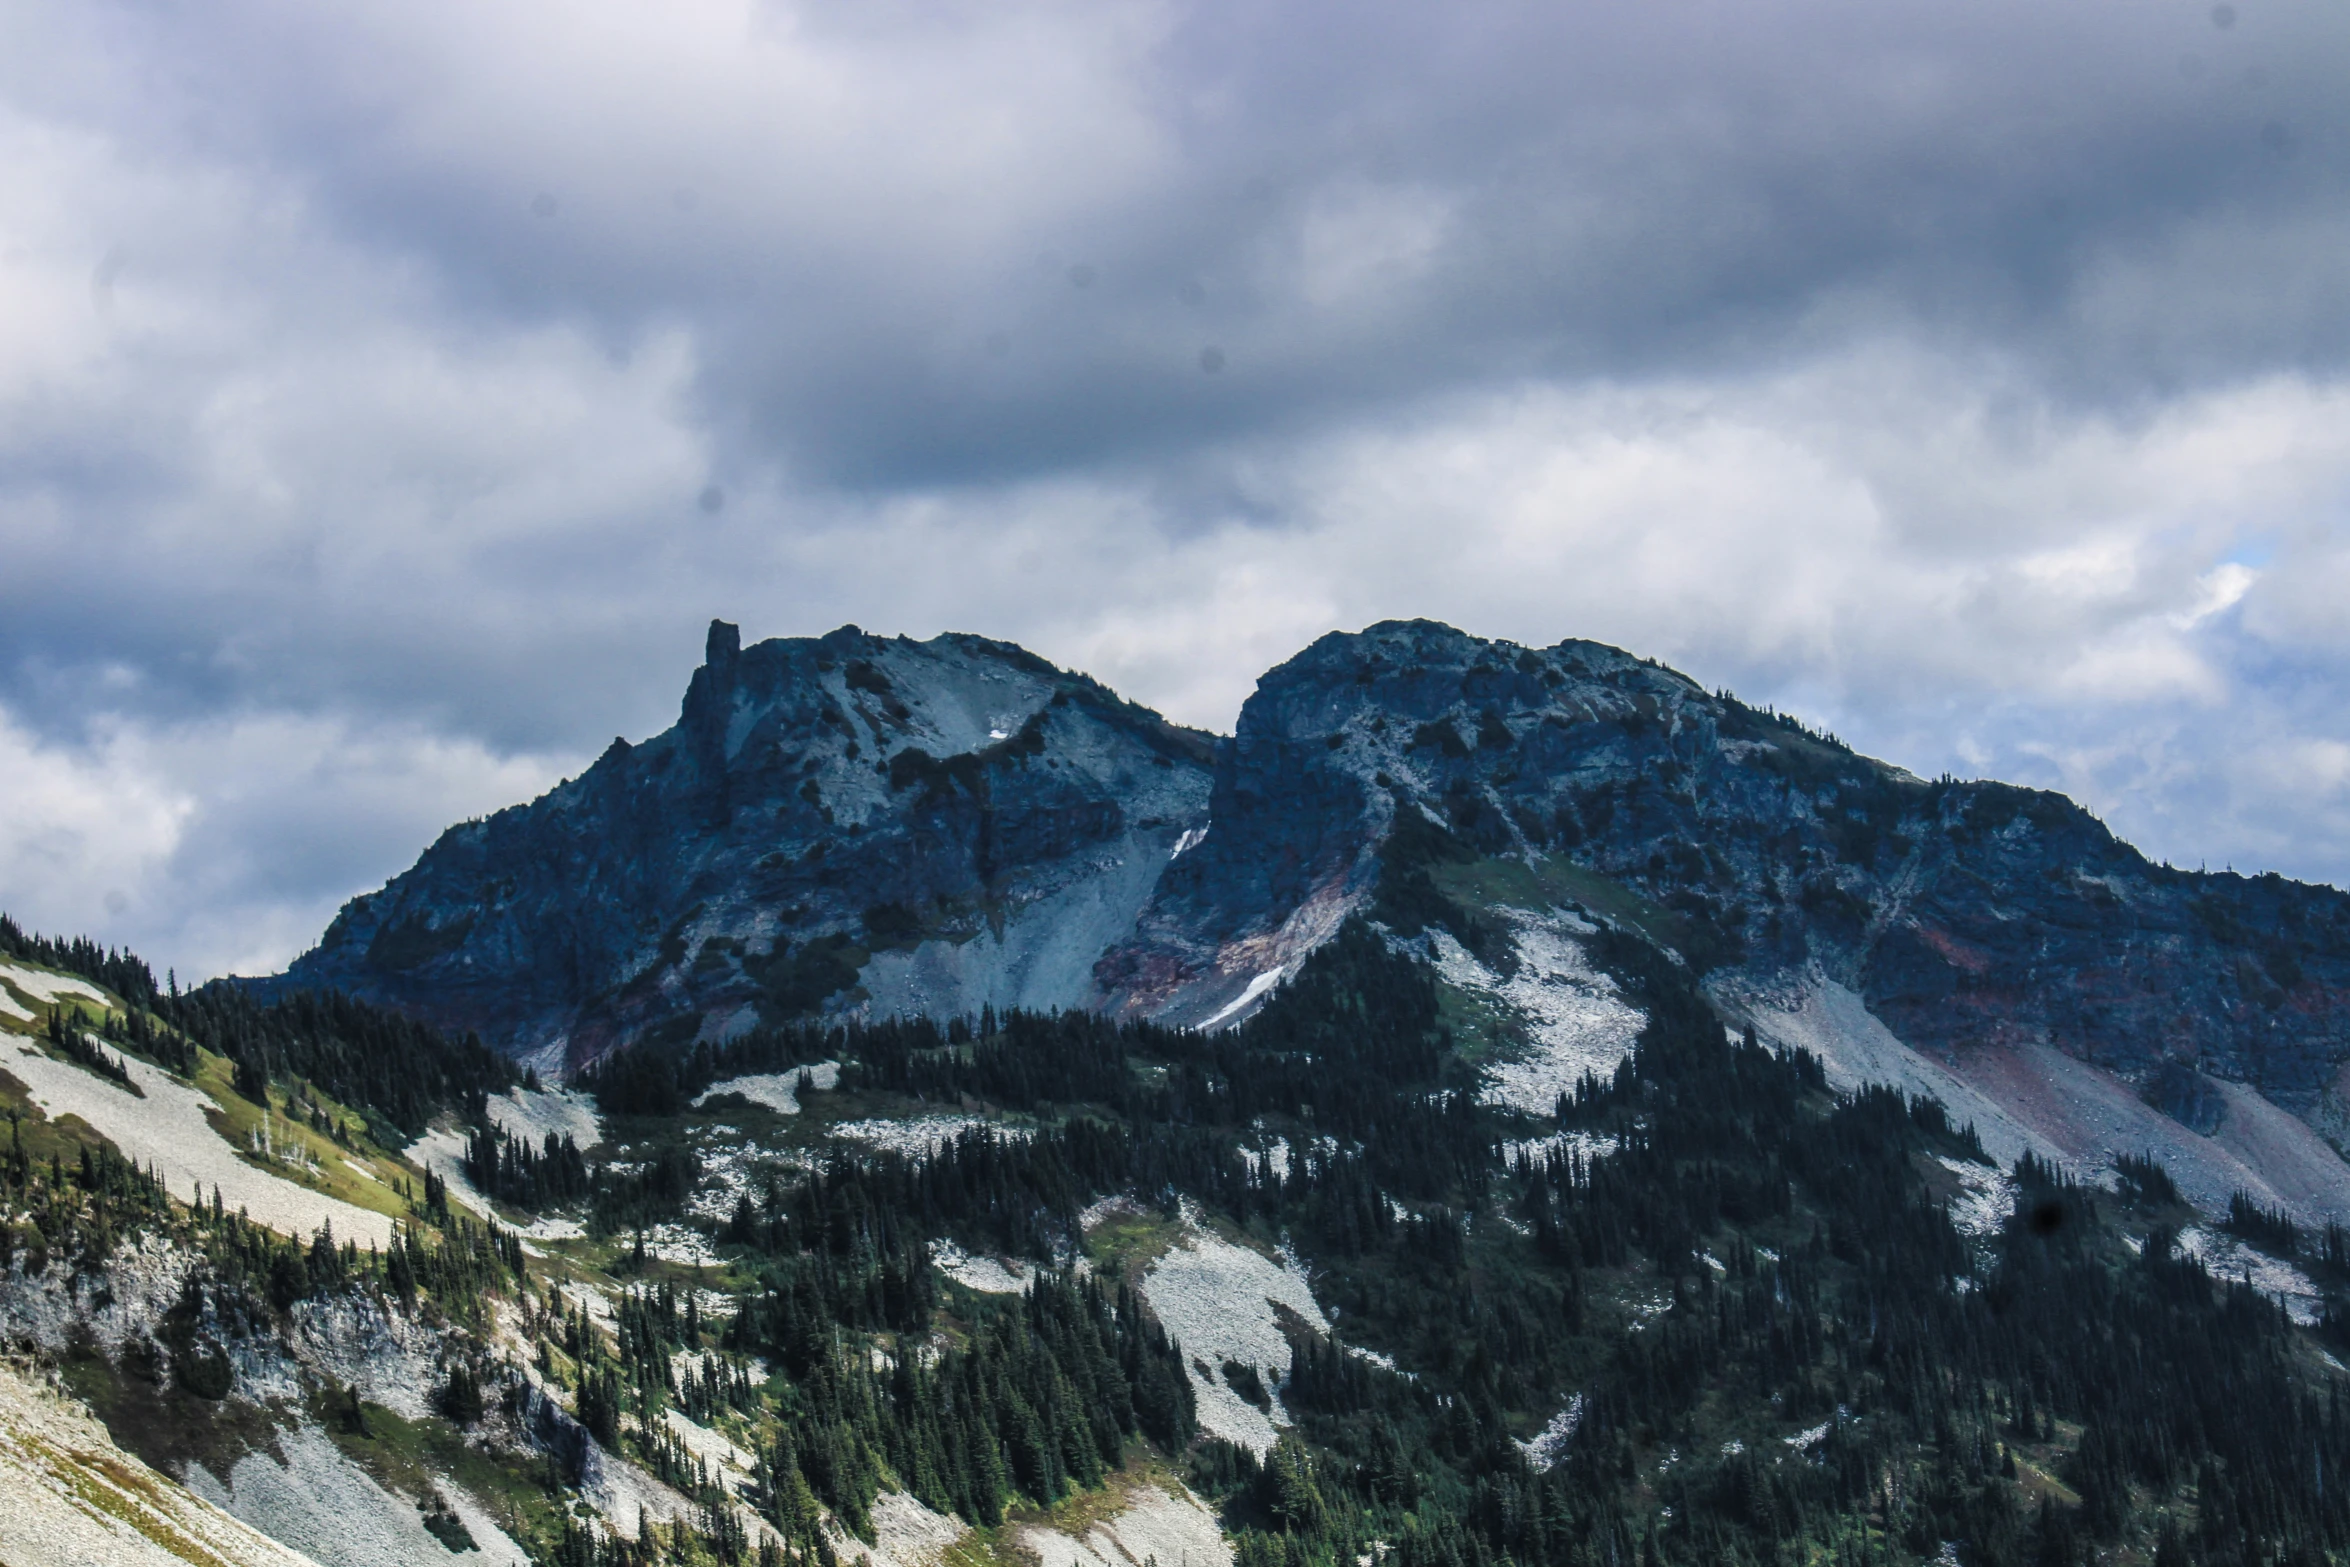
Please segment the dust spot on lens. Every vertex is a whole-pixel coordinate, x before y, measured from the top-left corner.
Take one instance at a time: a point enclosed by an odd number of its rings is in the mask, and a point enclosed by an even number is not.
[[[536,217],[543,220],[555,217],[560,211],[560,203],[556,197],[550,193],[542,191],[532,197],[530,204],[530,212]]]
[[[1011,340],[1009,334],[1003,331],[996,331],[988,334],[983,341],[984,350],[989,358],[1005,358],[1011,350]]]
[[[2223,3],[2214,6],[2210,13],[2211,24],[2217,29],[2226,30],[2231,28],[2236,24],[2238,14],[2235,5]]]
[[[671,205],[678,211],[682,213],[694,211],[699,205],[699,193],[690,187],[681,187],[671,193]]]
[[[1202,349],[1199,356],[1199,365],[1203,372],[1213,375],[1219,373],[1225,368],[1227,361],[1224,351],[1219,347],[1211,345]]]
[[[1096,268],[1089,264],[1080,263],[1070,267],[1067,274],[1069,282],[1075,287],[1081,289],[1091,288],[1098,276]]]
[[[2281,156],[2290,157],[2297,150],[2291,131],[2281,122],[2271,120],[2263,125],[2259,133],[2259,138],[2264,148],[2270,152]]]
[[[1177,289],[1177,296],[1181,303],[1195,308],[1204,304],[1206,299],[1206,290],[1197,280],[1187,280]]]
[[[725,494],[722,488],[714,484],[705,487],[699,494],[697,503],[701,511],[706,514],[717,514],[725,505]]]

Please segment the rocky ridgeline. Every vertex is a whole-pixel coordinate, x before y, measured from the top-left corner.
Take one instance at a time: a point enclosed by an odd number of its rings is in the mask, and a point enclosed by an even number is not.
[[[2251,1083],[2303,1115],[2330,1125],[2335,1077],[2350,1054],[2350,897],[2279,877],[2185,872],[2151,863],[2065,796],[1995,783],[1925,781],[1621,651],[1582,641],[1531,650],[1415,621],[1324,638],[1262,679],[1221,756],[1206,839],[1169,868],[1136,941],[1104,965],[1131,1004],[1181,1008],[1236,951],[1278,957],[1330,923],[1328,909],[1358,904],[1380,875],[1378,849],[1400,812],[1420,811],[1487,856],[1542,854],[1599,873],[1635,900],[1598,911],[1640,922],[1702,967],[1755,984],[1815,971],[1852,989],[1910,1046],[1948,1059],[1979,1047],[2040,1043],[2121,1073],[2197,1131],[2220,1105],[2210,1077]]]
[[[383,891],[353,900],[275,988],[335,985],[453,1027],[475,1028],[507,1050],[584,1060],[641,1033],[675,1039],[818,1011],[855,987],[880,1008],[943,1012],[1080,1003],[1101,950],[1128,929],[1174,847],[1205,820],[1212,742],[1010,645],[956,634],[921,643],[868,636],[855,628],[741,648],[736,627],[715,622],[676,726],[639,746],[618,739],[588,771],[529,804],[453,828]]]
[[[677,726],[641,746],[617,742],[588,773],[529,805],[454,829],[382,892],[354,901],[280,984],[337,984],[527,1052],[561,1044],[575,1063],[640,1033],[669,1037],[848,1007],[961,1014],[983,1005],[1091,1006],[1197,1024],[1234,1017],[1376,894],[1397,822],[1442,824],[1448,853],[1542,859],[1592,912],[1644,928],[1733,992],[1814,975],[1850,988],[1911,1047],[1955,1061],[1974,1049],[2045,1045],[2116,1072],[2191,1128],[2223,1111],[2214,1079],[2251,1084],[2324,1129],[2339,1121],[2331,1090],[2350,1049],[2350,901],[2331,888],[2155,866],[2064,797],[1995,783],[1926,782],[1624,652],[1582,641],[1528,649],[1422,621],[1327,637],[1263,677],[1227,741],[1190,733],[1011,646],[966,636],[891,642],[854,630],[739,649],[733,627],[717,625]]]

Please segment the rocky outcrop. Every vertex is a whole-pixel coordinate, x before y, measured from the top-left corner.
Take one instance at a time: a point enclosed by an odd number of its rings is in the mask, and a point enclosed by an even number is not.
[[[677,1039],[850,1006],[963,1013],[984,1005],[1082,1006],[1094,999],[1091,966],[1126,931],[1176,845],[1205,822],[1213,743],[1010,645],[957,634],[922,643],[869,636],[856,628],[742,647],[736,627],[716,622],[674,728],[637,746],[618,739],[588,771],[534,802],[449,829],[406,874],[345,906],[320,943],[270,987],[336,986],[452,1027],[475,1029],[507,1051],[579,1062],[638,1034]]]
[[[890,642],[855,630],[746,647],[718,624],[675,728],[636,747],[618,740],[588,773],[531,804],[452,829],[406,875],[353,904],[279,985],[331,983],[483,1034],[518,1052],[560,1046],[576,1061],[635,1034],[684,1035],[848,1007],[958,1014],[984,1005],[1091,1006],[1197,1024],[1237,1018],[1376,892],[1396,823],[1441,824],[1450,841],[1497,861],[1535,859],[1595,915],[1635,924],[1741,995],[1817,974],[1851,991],[1909,1047],[1959,1066],[1971,1051],[2049,1048],[2112,1073],[2199,1132],[2216,1132],[2232,1101],[2215,1084],[2247,1084],[2326,1131],[2342,1123],[2333,1081],[2350,1057],[2350,900],[2330,888],[2156,866],[2064,797],[1995,783],[1922,780],[1651,662],[1588,641],[1525,649],[1423,621],[1328,636],[1263,677],[1226,742],[1182,730],[1014,647],[969,636]]]
[[[1541,856],[1583,882],[1593,912],[1639,924],[1700,966],[1761,984],[1816,970],[1853,991],[1911,1047],[1954,1061],[1975,1049],[2043,1045],[2114,1072],[2207,1132],[2227,1103],[2209,1081],[2247,1083],[2311,1120],[2328,1121],[2333,1078],[2350,1056],[2350,897],[2280,878],[2186,872],[2151,863],[2064,796],[1993,783],[1923,780],[1650,662],[1583,641],[1532,650],[1414,621],[1324,638],[1262,679],[1219,766],[1206,838],[1171,866],[1131,942],[1104,961],[1103,981],[1126,1008],[1191,1018],[1214,1015],[1376,886],[1379,845],[1401,813],[1417,813],[1487,856]]]

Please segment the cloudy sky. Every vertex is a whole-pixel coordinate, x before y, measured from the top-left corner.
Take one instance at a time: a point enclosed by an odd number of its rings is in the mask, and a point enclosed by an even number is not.
[[[1226,730],[1257,673],[1326,630],[1419,614],[1525,642],[1598,637],[1803,714],[1921,773],[2000,776],[2069,790],[2158,857],[2350,881],[2350,16],[2338,0],[1770,0],[1459,0],[917,0],[396,0],[0,0],[0,775],[0,907],[39,927],[128,942],[183,977],[278,966],[451,821],[533,795],[603,747],[667,725],[713,615],[758,638],[834,627],[1010,636],[1192,723]]]

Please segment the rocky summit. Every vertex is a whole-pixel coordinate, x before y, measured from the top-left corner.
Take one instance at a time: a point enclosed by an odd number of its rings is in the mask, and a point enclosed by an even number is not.
[[[1936,1068],[1971,1086],[2017,1137],[2081,1157],[2184,1130],[2207,1144],[2212,1175],[2315,1211],[2350,1203],[2350,1181],[2323,1140],[2350,1128],[2340,1079],[2350,1051],[2350,901],[2332,888],[2154,865],[2064,796],[1988,782],[1926,781],[1645,659],[1587,641],[1526,649],[1424,621],[1327,636],[1263,677],[1227,740],[1184,729],[1009,644],[958,634],[918,643],[856,630],[741,646],[734,626],[716,623],[675,727],[637,746],[618,739],[590,770],[537,801],[450,829],[406,874],[345,907],[320,944],[266,989],[338,988],[486,1038],[503,1051],[574,1068],[631,1039],[676,1043],[809,1016],[974,1015],[983,1007],[1082,1008],[1193,1025],[1235,1022],[1358,912],[1406,919],[1433,867],[1486,866],[1431,924],[1474,922],[1473,904],[1564,909],[1638,930],[1692,967],[1728,1014],[1850,1061],[1856,1077],[1904,1075],[1948,1097]]]
[[[716,622],[675,726],[641,745],[617,739],[589,770],[534,802],[449,829],[406,874],[343,909],[320,943],[271,989],[338,988],[486,1037],[508,1052],[576,1066],[633,1037],[680,1040],[841,1006],[935,1014],[1083,1005],[1093,997],[1091,970],[1105,947],[1128,934],[1170,856],[1205,824],[1214,743],[1008,644],[954,634],[917,644],[843,628],[819,639],[777,639],[742,649],[736,627]]]
[[[457,1556],[559,1567],[1082,1567],[1154,1561],[1204,1567],[1599,1567],[1603,1563],[2302,1564],[2350,1555],[2350,1165],[2339,1152],[2350,912],[2333,889],[2155,866],[2063,797],[1992,783],[1921,779],[1639,657],[1584,641],[1532,649],[1415,621],[1326,637],[1262,678],[1228,739],[1193,733],[1001,641],[833,634],[753,645],[717,623],[676,725],[527,804],[454,828],[280,977],[179,990],[137,956],[0,922],[0,1532],[0,1561],[377,1567]]]

